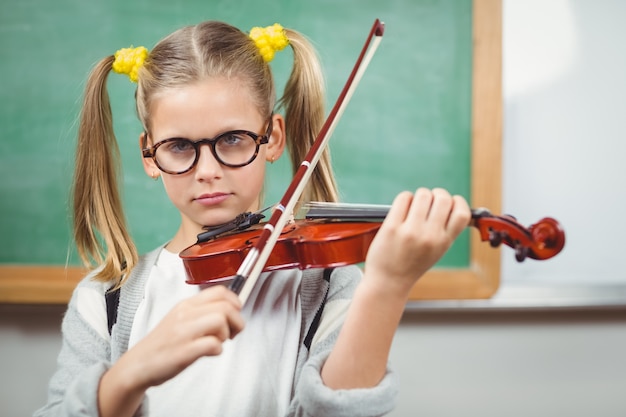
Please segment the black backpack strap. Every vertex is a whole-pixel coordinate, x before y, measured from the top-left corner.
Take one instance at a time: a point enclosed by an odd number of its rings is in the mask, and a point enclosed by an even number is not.
[[[117,315],[121,288],[114,289],[112,286],[105,294],[106,307],[107,315],[107,322],[109,334],[111,334],[113,325],[117,322]]]
[[[304,340],[304,344],[309,350],[314,336],[319,326],[321,318],[327,299],[330,288],[330,279],[333,269],[334,268],[326,268],[323,273],[323,279],[329,283],[326,290],[323,300],[316,313],[310,327]]]

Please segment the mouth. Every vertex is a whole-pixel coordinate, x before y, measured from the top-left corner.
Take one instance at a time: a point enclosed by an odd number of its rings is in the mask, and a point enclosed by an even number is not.
[[[223,202],[230,197],[231,194],[225,193],[213,193],[209,194],[203,194],[198,197],[194,199],[194,201],[206,206],[211,206],[219,204]]]

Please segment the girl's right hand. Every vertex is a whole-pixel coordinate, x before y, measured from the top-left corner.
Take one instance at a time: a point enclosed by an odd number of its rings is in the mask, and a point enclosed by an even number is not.
[[[234,337],[244,328],[244,321],[241,315],[241,303],[237,295],[222,285],[207,288],[196,295],[177,304],[149,334],[121,357],[102,378],[99,389],[99,394],[101,415],[124,415],[128,411],[134,412],[139,404],[147,388],[158,385],[172,378],[201,357],[219,355],[222,351],[223,342]],[[124,398],[130,409],[114,407],[115,403],[124,403]]]

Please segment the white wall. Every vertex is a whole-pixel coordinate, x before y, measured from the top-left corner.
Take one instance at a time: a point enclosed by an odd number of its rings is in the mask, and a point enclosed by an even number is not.
[[[398,405],[391,417],[424,416],[457,417],[461,416],[482,417],[587,417],[594,416],[611,417],[626,416],[626,361],[623,356],[626,343],[626,312],[515,313],[415,314],[405,317],[395,339],[392,354],[392,364],[399,374],[401,385]]]
[[[504,0],[504,80],[505,86],[504,119],[504,208],[526,225],[551,214],[565,225],[568,240],[564,252],[551,261],[518,264],[503,250],[503,280],[507,283],[547,283],[558,285],[568,282],[625,282],[621,240],[626,228],[626,222],[620,217],[626,210],[623,193],[626,177],[624,122],[626,87],[626,27],[621,23],[626,13],[626,2],[619,0]],[[581,311],[536,311],[518,312],[418,311],[407,313],[395,338],[391,359],[402,383],[398,406],[392,416],[499,416],[605,416],[626,416],[626,310]],[[63,307],[0,306],[0,417],[25,416],[44,403],[47,380],[54,369],[60,342],[58,330]]]

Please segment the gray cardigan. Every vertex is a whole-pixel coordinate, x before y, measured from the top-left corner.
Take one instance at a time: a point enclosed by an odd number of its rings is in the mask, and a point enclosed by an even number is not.
[[[44,407],[35,412],[34,416],[98,416],[97,401],[97,391],[100,378],[115,361],[126,351],[135,313],[144,294],[144,286],[161,247],[143,256],[123,287],[120,296],[117,321],[112,330],[110,342],[103,338],[86,322],[77,310],[75,289],[62,323],[63,343],[58,359],[57,369],[49,384],[48,401]],[[360,274],[354,266],[334,269],[329,283],[324,279],[322,269],[304,270],[300,294],[302,311],[301,340],[294,379],[294,386],[288,416],[372,417],[384,415],[393,409],[397,392],[397,381],[389,370],[378,386],[366,389],[333,390],[323,385],[320,374],[321,367],[332,349],[340,329],[313,345],[310,350],[304,345],[304,338],[327,294],[327,301],[350,299],[358,282]],[[88,275],[79,283],[77,288],[86,286],[100,290],[103,298],[108,286],[92,280],[92,276]],[[144,417],[143,406],[135,415]]]

